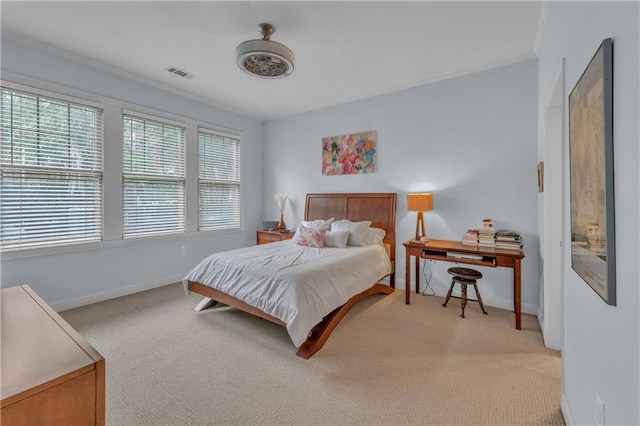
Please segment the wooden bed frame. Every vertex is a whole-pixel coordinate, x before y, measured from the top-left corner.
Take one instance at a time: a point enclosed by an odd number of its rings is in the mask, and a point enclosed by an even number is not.
[[[395,218],[397,193],[332,193],[330,194],[310,194],[306,195],[305,214],[305,220],[326,219],[333,217],[337,220],[346,219],[353,221],[372,220],[371,227],[384,229],[386,234],[383,242],[388,252],[391,262],[392,270],[389,276],[390,285],[375,283],[368,289],[354,296],[343,305],[337,308],[326,316],[322,321],[312,328],[306,340],[298,349],[297,356],[307,359],[321,349],[329,336],[349,310],[360,301],[372,294],[391,294],[395,288],[395,261],[396,241]],[[200,310],[219,302],[283,326],[287,326],[284,322],[238,299],[211,287],[195,282],[189,281],[188,290],[206,297],[195,309]]]

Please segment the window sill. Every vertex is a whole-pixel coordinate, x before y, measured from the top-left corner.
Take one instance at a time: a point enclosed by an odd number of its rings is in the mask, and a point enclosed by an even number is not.
[[[73,253],[107,249],[158,244],[160,243],[174,241],[183,242],[190,239],[209,238],[216,235],[239,233],[245,232],[242,228],[232,228],[234,229],[211,230],[187,233],[131,238],[116,240],[91,243],[83,243],[46,247],[33,248],[18,250],[13,250],[0,253],[1,261],[35,257],[57,255],[61,255]]]

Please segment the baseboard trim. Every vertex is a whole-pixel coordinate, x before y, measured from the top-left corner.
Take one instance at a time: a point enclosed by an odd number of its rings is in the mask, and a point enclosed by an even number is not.
[[[111,299],[159,287],[178,282],[182,282],[182,280],[187,273],[186,273],[176,275],[134,285],[102,292],[68,300],[56,303],[50,305],[56,312],[60,312],[71,309]]]
[[[567,426],[571,426],[575,425],[575,422],[573,418],[569,404],[567,400],[564,391],[561,396],[561,412],[564,418],[565,423]]]
[[[539,326],[541,330],[544,330],[544,323],[542,310],[540,306],[538,306],[538,308],[536,312],[536,314]]]

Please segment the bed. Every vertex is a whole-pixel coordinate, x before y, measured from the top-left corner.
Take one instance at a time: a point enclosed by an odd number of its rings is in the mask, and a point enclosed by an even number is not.
[[[391,294],[395,287],[395,225],[396,193],[336,193],[332,194],[307,194],[304,221],[346,219],[353,222],[371,221],[370,227],[385,230],[385,235],[380,244],[361,247],[331,248],[300,247],[293,239],[269,244],[249,247],[214,254],[205,259],[184,278],[185,290],[202,295],[206,298],[194,309],[200,310],[219,302],[286,327],[300,357],[307,359],[319,350],[347,312],[361,300],[372,294]],[[389,285],[379,282],[388,275]]]

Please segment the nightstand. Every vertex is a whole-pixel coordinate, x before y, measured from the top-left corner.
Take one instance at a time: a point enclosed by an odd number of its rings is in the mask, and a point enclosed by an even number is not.
[[[294,235],[294,232],[286,232],[274,231],[259,230],[257,233],[257,245],[271,243],[284,240],[292,239]]]

